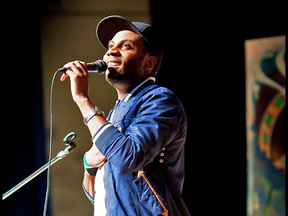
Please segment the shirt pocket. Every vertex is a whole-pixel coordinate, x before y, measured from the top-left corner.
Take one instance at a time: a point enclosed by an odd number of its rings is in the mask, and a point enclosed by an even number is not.
[[[136,179],[133,182],[139,201],[144,207],[152,213],[152,215],[158,216],[159,215],[163,212],[163,209],[160,203],[157,199],[152,190],[142,175]]]

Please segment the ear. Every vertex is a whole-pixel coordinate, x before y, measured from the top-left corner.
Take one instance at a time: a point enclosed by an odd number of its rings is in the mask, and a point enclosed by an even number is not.
[[[144,69],[150,71],[148,70],[153,70],[153,69],[157,62],[157,58],[154,56],[152,56],[150,55],[145,62]]]

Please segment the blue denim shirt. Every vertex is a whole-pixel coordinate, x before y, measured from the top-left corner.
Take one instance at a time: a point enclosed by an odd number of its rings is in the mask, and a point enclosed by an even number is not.
[[[166,88],[154,84],[149,80],[140,84],[124,97],[110,112],[107,120],[111,119],[111,114],[115,110],[112,123],[108,122],[101,127],[96,134],[92,137],[92,141],[106,158],[104,180],[106,193],[105,202],[108,215],[126,216],[127,215],[152,216],[161,215],[164,209],[143,177],[136,177],[139,170],[144,171],[150,183],[167,209],[169,216],[183,216],[190,215],[181,197],[184,178],[184,147],[186,136],[186,131],[187,125],[185,112],[179,100],[175,94]],[[84,190],[87,196],[93,202],[92,197]]]

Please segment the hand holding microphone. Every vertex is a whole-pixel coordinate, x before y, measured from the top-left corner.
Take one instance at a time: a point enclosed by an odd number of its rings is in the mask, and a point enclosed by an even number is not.
[[[59,68],[56,72],[63,72],[62,76],[61,76],[60,80],[63,81],[69,76],[70,77],[71,91],[72,96],[73,100],[77,103],[82,100],[80,99],[86,98],[90,98],[88,97],[89,89],[89,76],[88,72],[92,72],[101,74],[105,72],[107,68],[107,63],[101,60],[97,60],[97,61],[90,63],[86,63],[82,61],[76,61],[70,62],[64,65],[63,68]]]
[[[105,63],[103,60],[97,60],[97,61],[89,63],[86,63],[87,68],[88,72],[92,72],[102,74],[106,71],[107,67],[106,61]],[[65,68],[60,68],[59,67],[58,72],[63,72],[65,73],[68,69],[64,67]],[[83,61],[82,63],[84,63]]]

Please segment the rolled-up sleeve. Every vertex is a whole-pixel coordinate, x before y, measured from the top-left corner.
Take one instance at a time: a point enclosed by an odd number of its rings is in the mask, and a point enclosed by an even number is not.
[[[118,168],[121,173],[126,174],[140,169],[153,161],[154,157],[156,157],[166,145],[174,139],[181,126],[181,119],[183,119],[185,114],[181,104],[177,97],[170,91],[164,88],[161,88],[153,91],[141,98],[137,111],[133,117],[129,117],[130,122],[123,132],[121,132],[110,123],[108,122],[104,124],[92,138],[92,140],[99,150],[114,166]],[[125,115],[124,117],[122,121],[125,121]]]

